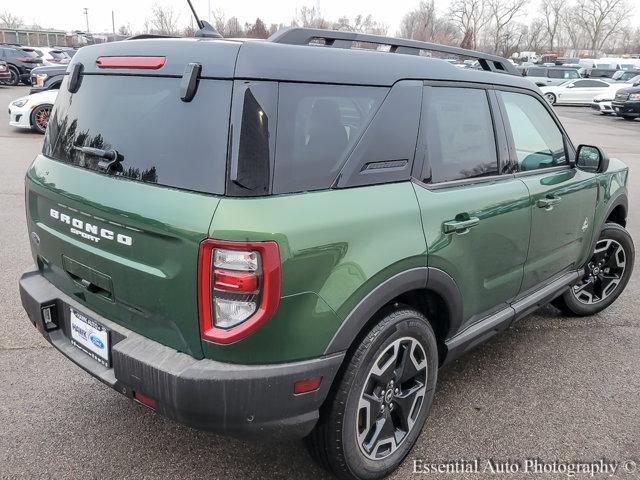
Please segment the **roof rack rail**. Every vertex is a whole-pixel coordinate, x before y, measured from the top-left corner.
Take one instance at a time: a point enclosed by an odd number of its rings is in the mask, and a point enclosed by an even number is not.
[[[513,64],[505,58],[476,51],[455,47],[420,41],[342,31],[314,29],[293,27],[281,30],[270,36],[267,40],[275,43],[295,45],[311,45],[313,41],[323,40],[326,47],[350,49],[358,42],[390,46],[389,53],[420,55],[422,51],[436,52],[469,57],[477,59],[481,68],[487,71],[510,74],[520,76],[520,74]]]
[[[167,35],[153,34],[138,34],[140,35],[136,35],[129,37],[127,37],[126,40],[139,40],[143,39],[164,38],[179,38],[176,36]]]

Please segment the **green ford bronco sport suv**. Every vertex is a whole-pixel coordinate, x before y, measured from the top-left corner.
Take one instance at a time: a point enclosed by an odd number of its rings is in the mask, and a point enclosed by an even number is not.
[[[591,315],[609,306],[625,288],[633,269],[634,245],[626,229],[628,168],[594,146],[575,147],[538,89],[503,58],[427,43],[341,32],[289,28],[264,41],[232,41],[210,38],[142,38],[82,48],[73,58],[52,113],[43,149],[25,174],[29,240],[37,269],[20,278],[21,299],[31,321],[52,345],[93,376],[127,396],[171,418],[197,428],[242,437],[305,438],[313,457],[340,478],[378,479],[392,472],[412,449],[430,411],[439,368],[551,300],[569,315]],[[429,50],[478,58],[479,69],[460,69],[424,53]]]

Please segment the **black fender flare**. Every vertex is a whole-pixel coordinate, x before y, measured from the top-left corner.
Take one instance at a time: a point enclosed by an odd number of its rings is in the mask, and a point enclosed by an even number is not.
[[[628,211],[628,198],[626,192],[623,191],[611,199],[607,208],[605,215],[603,215],[602,221],[598,227],[599,228],[594,228],[593,236],[590,247],[590,252],[593,252],[600,235],[600,231],[613,211],[615,209],[621,205],[624,209],[626,215]]]
[[[344,351],[348,349],[375,313],[397,296],[413,290],[426,289],[438,294],[443,300],[449,312],[449,325],[446,337],[450,337],[459,330],[462,320],[462,296],[454,280],[446,273],[439,269],[431,267],[420,267],[401,272],[389,278],[370,291],[346,317],[323,353],[327,355]]]

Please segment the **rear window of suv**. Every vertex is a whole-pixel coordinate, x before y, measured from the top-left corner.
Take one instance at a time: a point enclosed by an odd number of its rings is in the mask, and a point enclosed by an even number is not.
[[[103,171],[98,167],[99,158],[81,151],[76,147],[92,147],[105,150],[114,149],[122,156],[121,166],[115,174],[139,181],[207,193],[223,194],[225,189],[227,139],[232,85],[231,81],[201,79],[195,98],[190,102],[180,101],[180,78],[129,76],[84,75],[78,91],[72,94],[66,89],[66,79],[60,90],[47,131],[43,153],[57,160],[94,171]]]

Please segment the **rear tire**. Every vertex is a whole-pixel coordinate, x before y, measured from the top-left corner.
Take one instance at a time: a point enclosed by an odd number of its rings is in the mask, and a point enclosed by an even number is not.
[[[576,316],[587,316],[595,314],[605,309],[615,301],[625,288],[632,274],[635,253],[633,241],[627,230],[618,224],[608,223],[603,226],[593,254],[585,266],[586,274],[577,284],[552,303],[567,315]]]
[[[343,371],[334,384],[330,395],[323,406],[318,424],[305,440],[311,456],[327,470],[342,479],[381,479],[392,473],[410,451],[419,436],[430,409],[437,379],[438,355],[436,339],[433,330],[425,317],[420,313],[409,308],[401,308],[387,312],[365,335],[347,358]]]
[[[547,101],[550,105],[555,105],[557,98],[555,94],[548,92],[550,93],[545,93],[544,96]]]
[[[634,116],[622,116],[623,119],[629,121],[633,121],[638,117]]]
[[[12,86],[16,86],[18,85],[20,80],[20,76],[19,72],[15,67],[11,66],[10,65],[9,69],[11,76],[11,78],[4,83],[7,85]]]

